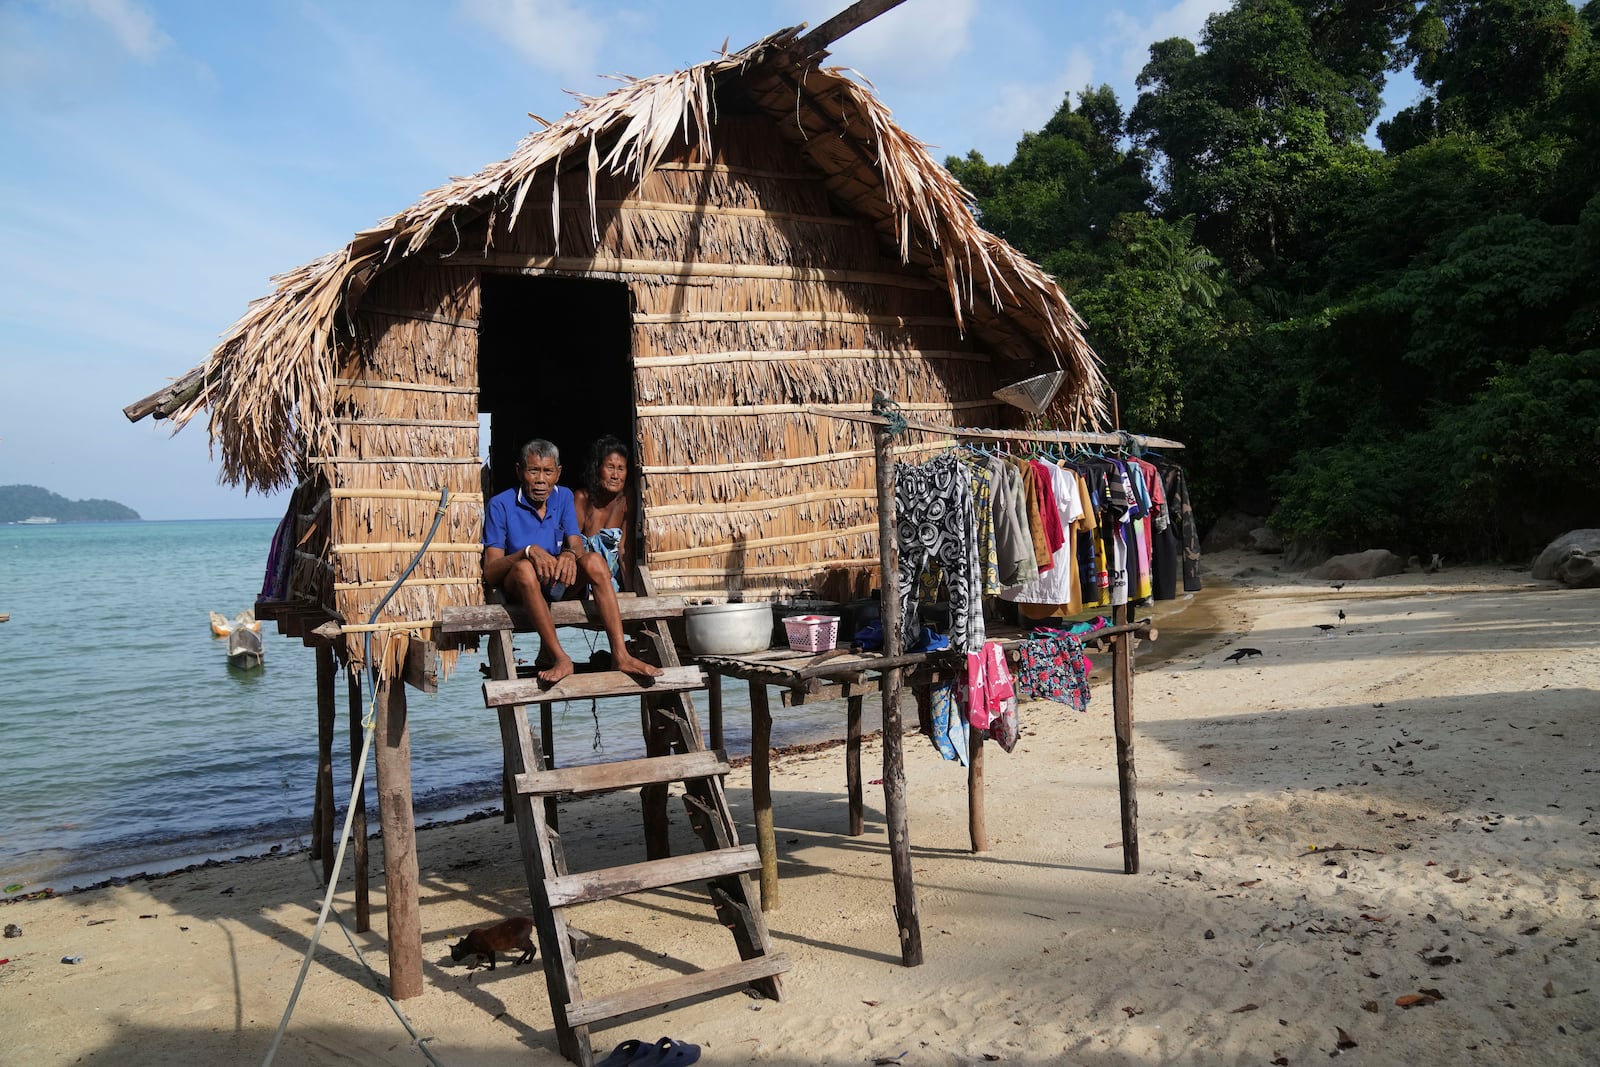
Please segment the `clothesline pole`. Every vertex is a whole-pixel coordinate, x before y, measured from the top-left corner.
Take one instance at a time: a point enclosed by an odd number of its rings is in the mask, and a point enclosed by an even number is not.
[[[922,941],[910,852],[903,753],[902,718],[900,709],[902,670],[897,666],[884,671],[882,683],[883,788],[895,894],[895,915],[904,966],[919,966],[923,961]],[[898,548],[896,530],[892,436],[885,421],[874,434],[879,527],[881,608],[886,658],[899,657],[903,651],[900,605]]]
[[[1181,449],[1185,447],[1182,442],[1160,437],[1121,432],[1046,430],[1004,430],[980,427],[961,427],[928,423],[913,419],[902,419],[905,429],[954,437],[1004,441],[1008,440],[1047,443],[1107,445],[1117,447],[1131,445],[1154,448]],[[887,425],[888,420],[881,415],[853,412],[845,412],[809,404],[805,409],[808,414],[873,425],[880,427]]]
[[[1132,697],[1133,681],[1132,648],[1136,635],[1130,632],[1120,632],[1111,638],[1113,645],[1112,681],[1114,729],[1116,745],[1120,809],[1125,873],[1136,874],[1139,870],[1139,857],[1137,819],[1137,778],[1135,766],[1132,721]],[[1113,623],[1120,626],[1128,623],[1131,615],[1129,605],[1118,605],[1113,608]]]

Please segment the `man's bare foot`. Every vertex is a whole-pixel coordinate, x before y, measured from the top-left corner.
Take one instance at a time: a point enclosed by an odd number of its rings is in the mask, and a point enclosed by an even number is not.
[[[614,655],[614,669],[632,675],[646,677],[660,677],[663,673],[662,668],[649,664],[630,655],[624,653]]]
[[[574,673],[574,665],[572,660],[564,654],[555,655],[553,664],[546,669],[538,672],[537,676],[539,681],[546,685],[554,685]]]

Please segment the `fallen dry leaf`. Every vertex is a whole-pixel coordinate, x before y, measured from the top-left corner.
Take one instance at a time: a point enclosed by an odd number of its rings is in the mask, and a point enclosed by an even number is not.
[[[1522,930],[1519,933],[1523,936],[1531,936],[1538,933],[1542,927],[1535,925]]]
[[[1238,887],[1245,888],[1250,888],[1260,884],[1262,880],[1258,878],[1251,880],[1237,883]]]
[[[1284,1056],[1280,1055],[1269,1062],[1275,1067],[1288,1067],[1290,1061]]]
[[[875,1007],[878,1006],[880,1002],[875,1000],[863,1000],[862,1003],[867,1006]]]
[[[1458,961],[1451,955],[1440,955],[1424,957],[1425,962],[1432,966],[1442,966],[1452,964]]]
[[[1138,1009],[1131,1006],[1125,1006],[1120,1010],[1123,1010],[1129,1018],[1144,1014],[1143,1009]]]
[[[1231,1010],[1230,1014],[1235,1014],[1258,1010],[1260,1006],[1254,1003],[1248,1003],[1240,1007]]]
[[[1433,1002],[1433,998],[1419,994],[1408,994],[1397,997],[1395,1001],[1396,1005],[1404,1009],[1408,1009],[1412,1007],[1428,1004]]]
[[[1336,1027],[1337,1037],[1336,1047],[1341,1050],[1358,1047],[1358,1043],[1345,1031],[1341,1027]]]
[[[1360,917],[1365,920],[1369,921],[1382,923],[1387,921],[1387,916],[1378,916],[1363,912]]]
[[[1363,1010],[1372,1013],[1377,1013],[1381,1010],[1379,1004],[1373,1000],[1368,1000],[1363,1002],[1361,1006]]]
[[[1543,992],[1546,998],[1554,998],[1554,991],[1553,982],[1547,981],[1543,988]]]
[[[1447,998],[1438,989],[1425,987],[1419,988],[1419,992],[1437,1001],[1442,1001]]]

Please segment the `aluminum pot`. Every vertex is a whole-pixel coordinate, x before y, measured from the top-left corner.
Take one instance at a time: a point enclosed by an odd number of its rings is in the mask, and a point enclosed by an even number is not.
[[[686,639],[692,655],[736,655],[766,650],[771,644],[772,615],[770,605],[764,602],[697,605],[686,607],[684,613]]]

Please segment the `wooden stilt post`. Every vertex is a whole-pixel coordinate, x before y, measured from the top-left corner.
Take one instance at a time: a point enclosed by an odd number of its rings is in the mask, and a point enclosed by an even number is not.
[[[750,680],[749,687],[752,725],[751,756],[752,795],[758,851],[762,859],[760,878],[761,903],[764,913],[775,910],[779,903],[773,815],[770,785],[770,755],[772,722],[766,684],[758,680]]]
[[[665,784],[656,783],[641,787],[639,791],[641,814],[647,858],[654,860],[671,856],[670,831],[667,808],[668,789]],[[656,721],[657,717],[652,711],[650,697],[640,697],[641,728],[647,757],[666,756],[670,750]],[[541,709],[548,709],[551,705],[543,704]]]
[[[882,678],[883,766],[886,823],[889,837],[895,893],[895,913],[904,966],[919,966],[923,961],[922,941],[910,852],[903,756],[903,730],[900,706],[903,671],[896,666],[885,671]],[[885,637],[884,654],[887,659],[903,654],[894,495],[894,475],[890,433],[885,426],[875,431],[875,451],[878,504],[883,626]]]
[[[980,853],[988,850],[984,796],[984,747],[986,732],[969,726],[968,802],[969,814],[969,835],[973,853]]]
[[[390,996],[399,1001],[422,994],[421,938],[418,893],[419,878],[412,807],[409,740],[405,686],[395,671],[379,683],[376,728],[374,740],[386,881],[385,894],[390,965]]]
[[[723,735],[723,714],[721,680],[721,675],[715,672],[710,672],[707,677],[708,723],[711,749],[719,750],[724,748]]]
[[[321,860],[324,883],[332,878],[335,854],[334,835],[334,815],[335,809],[332,764],[332,752],[335,729],[335,663],[332,648],[326,644],[318,644],[315,649],[318,721],[318,761],[316,781],[316,806],[312,858]]]
[[[864,831],[863,790],[861,770],[862,720],[864,696],[853,695],[848,698],[846,753],[846,765],[849,817],[848,836],[860,836]]]
[[[365,779],[357,777],[364,733],[363,723],[364,712],[360,674],[352,670],[347,672],[348,718],[350,737],[350,764],[352,776],[353,813],[351,835],[351,857],[357,932],[368,932],[371,928],[369,880],[368,834],[365,804]]]
[[[1132,727],[1132,698],[1133,682],[1132,649],[1135,633],[1123,632],[1114,636],[1112,675],[1114,726],[1118,771],[1119,794],[1125,873],[1132,874],[1139,872],[1139,856],[1137,822],[1137,784]],[[1113,622],[1118,625],[1127,624],[1132,616],[1126,605],[1113,608]]]

